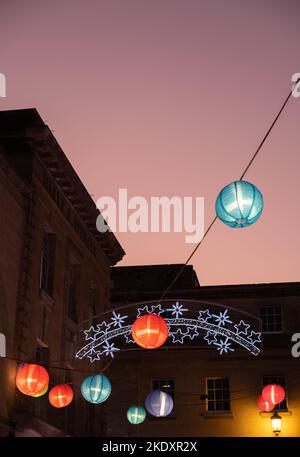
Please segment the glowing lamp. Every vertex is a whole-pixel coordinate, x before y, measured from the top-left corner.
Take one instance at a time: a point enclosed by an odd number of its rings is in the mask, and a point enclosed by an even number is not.
[[[94,404],[98,404],[103,402],[107,400],[111,393],[111,386],[110,382],[106,376],[102,375],[96,375],[88,377],[82,382],[81,387],[81,392],[83,397],[89,402]]]
[[[49,375],[46,369],[40,365],[34,364],[22,364],[18,370],[16,377],[16,386],[23,394],[34,397],[38,397],[44,394],[49,384]]]
[[[48,386],[43,390],[45,391],[43,391],[39,394],[34,395],[34,397],[41,397],[47,393],[49,388],[49,386]]]
[[[171,396],[165,392],[158,390],[154,390],[148,394],[145,404],[147,411],[152,415],[156,417],[165,417],[170,414],[172,410],[174,405],[173,400]]]
[[[276,384],[270,384],[266,386],[265,386],[262,391],[262,397],[264,401],[269,402],[275,404],[279,404],[284,400],[285,396],[285,391],[280,385]]]
[[[273,432],[277,437],[281,431],[281,417],[276,411],[271,417],[272,426]]]
[[[144,408],[141,406],[136,406],[134,405],[130,407],[127,412],[127,418],[130,423],[136,425],[141,423],[145,420],[146,416],[146,412]]]
[[[257,403],[258,407],[261,411],[269,412],[273,410],[275,406],[275,404],[268,402],[263,399],[262,395],[259,395],[257,399]]]
[[[254,223],[260,217],[263,210],[263,197],[259,189],[248,181],[236,181],[230,184],[229,184],[222,189],[219,194],[216,201],[215,208],[217,217],[224,223],[229,226],[235,228],[241,228],[246,227]]]
[[[71,387],[69,385],[65,384],[59,384],[61,385],[57,385],[50,390],[49,395],[49,403],[56,408],[62,408],[67,406],[72,402],[73,398],[73,391]]]
[[[132,327],[132,336],[135,342],[140,346],[146,349],[154,349],[162,346],[168,337],[168,328],[166,323],[164,319],[157,315],[153,314],[149,314],[140,317],[136,319]]]

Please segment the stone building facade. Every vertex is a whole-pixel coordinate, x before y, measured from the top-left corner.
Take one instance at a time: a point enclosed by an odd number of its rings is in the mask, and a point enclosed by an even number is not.
[[[1,209],[0,266],[0,332],[6,336],[6,358],[0,358],[1,383],[0,388],[0,435],[31,436],[100,435],[105,433],[105,422],[101,407],[95,408],[81,398],[79,386],[84,377],[102,368],[101,362],[92,368],[86,361],[75,361],[76,341],[83,321],[89,322],[109,305],[110,267],[123,257],[124,251],[113,234],[109,231],[102,234],[95,229],[98,212],[93,201],[52,134],[35,109],[0,112],[0,205]],[[21,361],[39,363],[49,370],[51,387],[58,383],[69,383],[74,389],[74,400],[68,408],[60,410],[50,406],[47,396],[36,399],[22,395],[15,387],[16,371]]]
[[[230,317],[233,311],[247,323],[251,316],[258,320],[262,336],[261,351],[256,357],[243,349],[221,353],[202,339],[195,339],[188,344],[174,345],[169,339],[160,350],[130,350],[118,353],[108,369],[108,374],[115,388],[114,394],[105,406],[109,434],[114,436],[181,437],[188,436],[193,437],[208,436],[213,437],[252,436],[273,437],[271,417],[274,413],[260,413],[256,401],[264,385],[275,382],[281,384],[286,390],[286,400],[276,408],[283,421],[280,436],[300,436],[300,360],[291,355],[292,335],[300,332],[300,283],[286,283],[219,286],[199,286],[199,282],[195,280],[195,273],[190,266],[185,275],[190,275],[190,280],[186,277],[168,294],[167,299],[183,304],[186,309],[192,300],[209,307],[225,306]],[[169,271],[177,272],[182,266],[154,265],[155,266],[117,267],[112,268],[112,306],[119,309],[120,313],[129,314],[128,308],[121,308],[135,302],[144,308],[145,302],[160,303],[159,298],[170,282]],[[143,404],[148,393],[157,387],[170,393],[175,403],[174,411],[168,417],[156,419],[148,414],[146,420],[138,426],[129,424],[125,414],[131,404]],[[152,271],[153,276],[160,277],[161,289],[152,290],[152,283],[147,280]],[[139,288],[130,286],[139,282]]]

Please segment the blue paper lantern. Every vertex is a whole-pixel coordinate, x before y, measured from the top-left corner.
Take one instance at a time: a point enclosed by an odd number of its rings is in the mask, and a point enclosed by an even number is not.
[[[145,409],[141,406],[136,406],[134,405],[130,407],[127,412],[127,417],[129,422],[134,425],[142,423],[145,419],[146,417],[146,413]]]
[[[236,181],[222,188],[216,200],[215,208],[217,217],[224,223],[230,227],[237,228],[247,227],[257,221],[263,210],[263,197],[258,188],[248,181]]]
[[[146,399],[145,405],[148,412],[152,415],[158,417],[165,417],[170,414],[172,410],[174,405],[173,400],[171,396],[165,392],[159,390],[155,390],[150,392]]]
[[[82,382],[81,387],[81,392],[83,397],[89,402],[94,404],[98,404],[103,402],[107,400],[111,393],[111,386],[110,382],[106,376],[102,375],[96,375],[88,377]]]

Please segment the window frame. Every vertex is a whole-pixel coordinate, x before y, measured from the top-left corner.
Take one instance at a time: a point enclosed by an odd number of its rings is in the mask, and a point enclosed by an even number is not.
[[[260,306],[259,309],[259,317],[261,321],[261,330],[262,334],[268,335],[277,334],[283,334],[284,332],[284,327],[283,310],[281,305],[270,305],[266,306]],[[278,308],[280,309],[281,321],[281,330],[273,330],[275,331],[269,330],[263,330],[263,319],[261,314],[261,310],[264,309],[276,309],[274,308]],[[273,315],[274,317],[274,312]]]
[[[219,377],[207,377],[206,380],[206,414],[231,414],[232,412],[231,392],[230,389],[230,377],[226,376],[220,377],[222,376],[217,376]],[[213,410],[209,409],[209,402],[213,400],[209,400],[209,390],[213,390],[208,388],[208,382],[211,381],[216,381],[218,380],[224,380],[228,381],[228,390],[229,396],[228,400],[225,400],[229,402],[229,409],[215,409]],[[214,396],[214,404],[221,400],[216,400],[215,395]],[[214,387],[214,393],[216,390],[214,385]],[[224,401],[222,397],[222,404]],[[223,388],[222,391],[224,390]]]

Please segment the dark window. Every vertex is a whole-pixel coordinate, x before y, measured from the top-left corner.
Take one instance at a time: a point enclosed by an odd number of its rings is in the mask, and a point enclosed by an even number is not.
[[[159,390],[163,391],[167,393],[172,397],[174,404],[173,410],[172,411],[168,417],[170,417],[174,416],[175,412],[175,382],[176,381],[168,379],[170,380],[153,380],[152,383],[153,390]]]
[[[68,317],[72,320],[77,323],[78,321],[78,308],[79,292],[80,268],[78,264],[70,264],[68,268]]]
[[[280,332],[283,330],[282,321],[282,313],[280,305],[275,307],[264,307],[260,308],[260,316],[262,323],[262,331],[265,332]]]
[[[227,412],[231,410],[230,401],[229,379],[225,378],[224,379],[217,378],[213,379],[207,379],[207,411],[212,412],[216,411],[219,412]]]
[[[42,329],[41,338],[43,342],[46,342],[48,334],[48,326],[49,322],[48,313],[46,306],[42,306]]]
[[[55,243],[55,235],[48,232],[44,232],[43,235],[42,250],[41,259],[40,282],[40,288],[44,290],[48,295],[52,296],[53,290],[54,263]]]
[[[41,346],[37,346],[36,353],[36,361],[37,363],[47,367],[49,364],[50,355],[50,351],[48,347]]]
[[[275,406],[274,410],[279,411],[286,411],[288,410],[287,403],[287,391],[286,378],[283,376],[267,376],[263,377],[263,386],[265,386],[269,384],[278,384],[283,387],[286,393],[286,396],[284,400],[279,404]]]
[[[95,317],[97,313],[97,292],[99,292],[95,289],[90,289],[89,298],[89,322],[90,326],[94,326],[96,325],[96,321]]]

